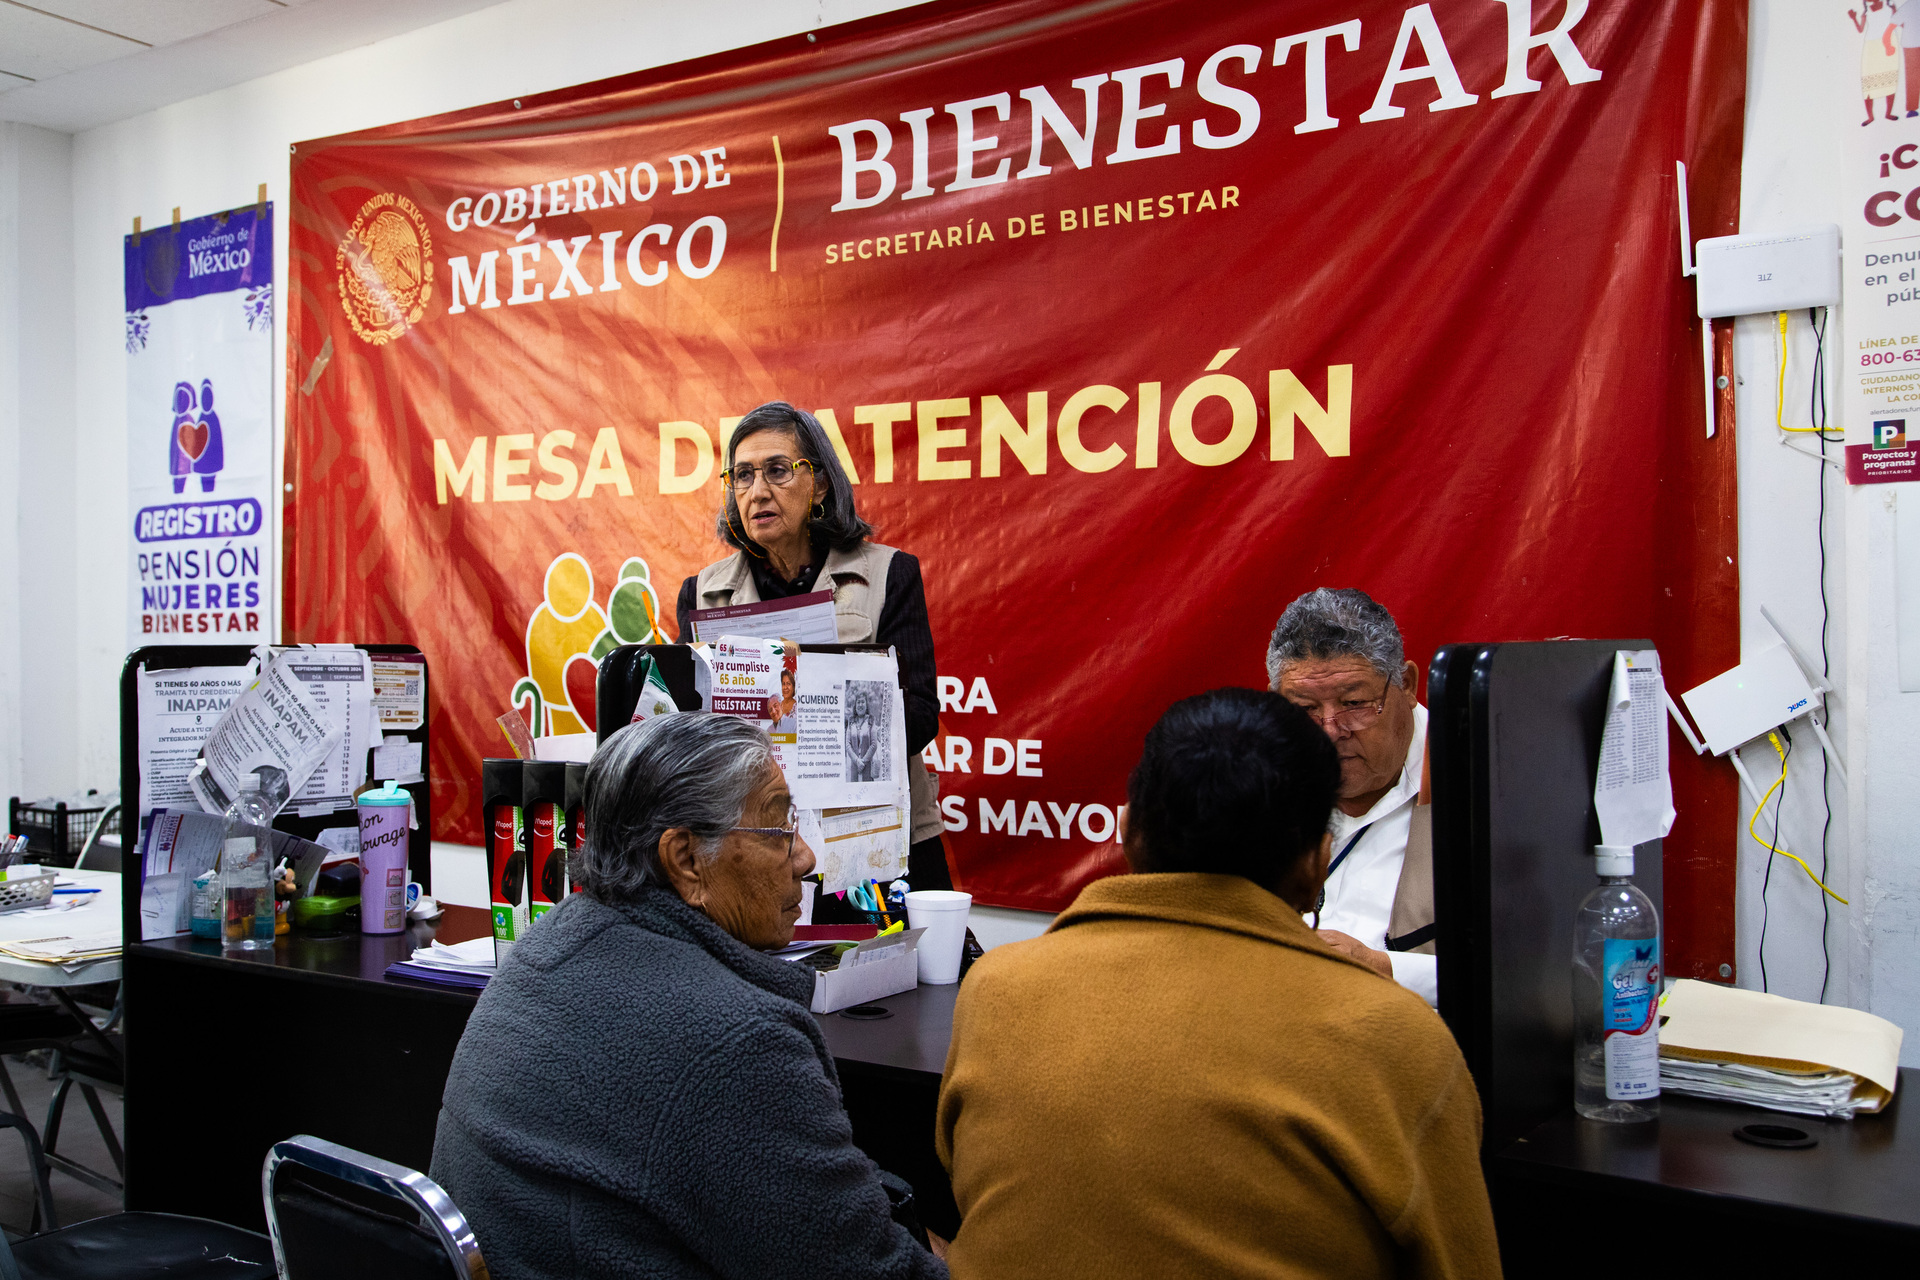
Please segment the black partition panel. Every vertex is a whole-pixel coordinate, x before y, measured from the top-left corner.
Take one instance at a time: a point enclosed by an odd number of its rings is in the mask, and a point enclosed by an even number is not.
[[[1590,854],[1600,835],[1592,798],[1615,651],[1654,647],[1647,640],[1451,645],[1436,655],[1430,677],[1435,880],[1441,1011],[1459,1041],[1482,1095],[1488,1149],[1497,1149],[1571,1104],[1573,1071],[1571,980],[1574,909],[1597,882]],[[1639,847],[1634,882],[1661,907],[1661,843]]]
[[[122,863],[129,875],[123,896],[123,924],[127,940],[140,939],[140,891],[144,878],[140,823],[138,682],[135,674],[144,665],[148,671],[173,670],[194,667],[241,667],[250,663],[254,650],[247,645],[162,645],[139,648],[127,657],[121,677],[121,781],[123,841],[127,844]],[[422,782],[403,784],[413,797],[418,827],[409,834],[408,866],[410,878],[422,884],[423,892],[431,893],[432,772],[430,670],[422,658],[423,696],[428,712],[419,728],[407,731],[382,731],[381,736],[403,736],[422,745]],[[356,818],[351,810],[306,819],[289,809],[274,819],[274,827],[311,841],[324,828],[351,824]],[[419,653],[412,645],[367,643],[355,646],[371,655]]]
[[[705,707],[695,685],[695,661],[690,646],[678,644],[624,645],[607,654],[600,662],[595,694],[597,741],[603,742],[613,733],[630,722],[644,681],[642,658],[651,656],[657,664],[676,705],[682,710],[700,710]]]

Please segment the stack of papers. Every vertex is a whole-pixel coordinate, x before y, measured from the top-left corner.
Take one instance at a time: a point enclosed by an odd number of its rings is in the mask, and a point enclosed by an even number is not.
[[[1731,1063],[1693,1062],[1664,1056],[1661,1062],[1661,1089],[1665,1091],[1800,1114],[1849,1119],[1859,1110],[1878,1107],[1862,1107],[1865,1100],[1855,1096],[1859,1079],[1848,1072],[1818,1070],[1805,1074]]]
[[[409,961],[396,962],[385,971],[388,975],[479,990],[485,987],[495,971],[496,956],[494,938],[488,935],[457,944],[445,944],[436,940],[427,947],[415,949]]]
[[[114,931],[79,936],[55,935],[0,942],[0,953],[18,959],[55,964],[71,971],[101,959],[118,958],[121,952],[120,932]]]
[[[1852,1009],[1791,1000],[1783,997],[1683,979],[1676,981],[1662,1003],[1663,1024],[1660,1029],[1661,1090],[1792,1113],[1843,1119],[1883,1109],[1897,1085],[1902,1029],[1886,1020]]]

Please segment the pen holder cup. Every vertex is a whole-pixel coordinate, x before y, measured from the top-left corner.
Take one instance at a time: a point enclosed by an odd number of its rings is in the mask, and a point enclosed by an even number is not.
[[[919,981],[929,985],[950,985],[959,981],[971,902],[971,894],[947,890],[915,890],[904,895],[909,928],[927,930],[918,943]]]

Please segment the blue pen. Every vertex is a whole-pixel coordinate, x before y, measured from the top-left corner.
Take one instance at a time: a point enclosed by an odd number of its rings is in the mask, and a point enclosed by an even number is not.
[[[96,887],[90,888],[76,887],[74,888],[56,888],[53,893],[60,894],[94,894],[103,891]]]

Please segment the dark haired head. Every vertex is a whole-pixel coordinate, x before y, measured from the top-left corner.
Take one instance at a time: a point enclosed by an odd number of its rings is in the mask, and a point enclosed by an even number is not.
[[[1276,694],[1226,687],[1174,703],[1148,733],[1141,758],[1129,779],[1127,854],[1136,872],[1203,872],[1240,875],[1273,892],[1299,859],[1317,849],[1324,839],[1340,780],[1339,761],[1330,739],[1307,714]]]
[[[766,431],[781,431],[795,438],[800,455],[810,463],[823,488],[818,499],[820,514],[812,516],[809,531],[815,544],[839,551],[853,551],[874,532],[871,526],[858,516],[850,482],[828,437],[816,417],[785,402],[774,401],[755,408],[740,420],[725,448],[725,465],[730,468],[739,443],[751,436]],[[723,488],[722,507],[716,522],[717,535],[727,544],[744,550],[749,545],[738,531],[742,521],[732,493]]]

